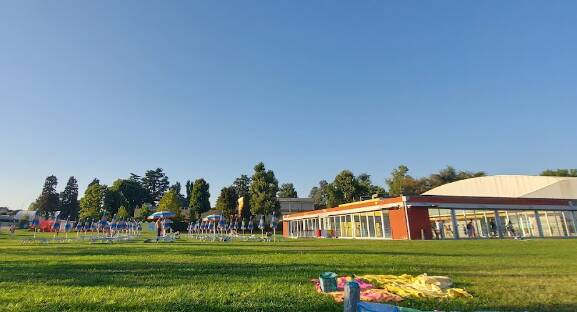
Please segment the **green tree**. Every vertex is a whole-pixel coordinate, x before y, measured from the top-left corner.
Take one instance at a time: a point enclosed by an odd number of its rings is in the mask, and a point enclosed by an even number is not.
[[[105,190],[96,178],[89,185],[85,191],[83,196],[80,201],[80,218],[83,219],[89,218],[92,219],[98,219],[103,210],[103,204]]]
[[[209,184],[205,180],[201,178],[194,181],[189,204],[189,211],[191,219],[196,219],[203,213],[210,210],[210,201]]]
[[[135,219],[140,220],[144,220],[150,215],[154,212],[153,209],[152,204],[148,203],[143,203],[134,214]]]
[[[222,188],[219,196],[216,203],[216,209],[223,211],[224,217],[229,218],[236,214],[237,203],[238,197],[235,188],[232,186]]]
[[[123,195],[117,188],[113,187],[108,187],[105,185],[101,185],[102,190],[103,202],[102,206],[107,215],[112,216],[117,215],[118,211],[121,206],[127,206],[128,202]]]
[[[543,176],[547,176],[564,177],[577,177],[577,169],[559,169],[553,170],[549,169],[544,171],[539,175]]]
[[[241,217],[247,219],[251,216],[250,201],[250,190],[251,178],[246,175],[241,175],[240,177],[236,178],[232,185],[235,189],[236,193],[239,198],[243,198],[242,202],[243,206],[241,213]]]
[[[345,203],[349,203],[354,201],[359,198],[359,186],[357,181],[354,175],[351,171],[347,170],[343,170],[336,176],[332,184],[333,188],[340,194],[342,194],[342,198]]]
[[[186,195],[185,200],[188,206],[188,203],[190,203],[190,199],[192,190],[193,184],[190,180],[187,180],[185,187]]]
[[[159,211],[170,211],[176,214],[176,218],[181,218],[182,203],[175,190],[170,188],[163,196],[160,200],[157,209]]]
[[[118,210],[117,214],[115,215],[119,218],[123,218],[124,219],[129,217],[127,210],[124,206],[121,206]]]
[[[168,178],[165,174],[161,168],[158,168],[154,170],[147,170],[142,180],[142,184],[149,193],[150,194],[152,203],[156,204],[162,197],[169,187],[169,183]]]
[[[285,183],[281,185],[278,193],[278,197],[281,198],[297,198],[298,196],[293,184],[294,183]]]
[[[144,187],[140,181],[140,179],[138,176],[134,176],[128,179],[118,179],[114,182],[110,188],[112,191],[117,192],[121,194],[124,201],[121,205],[124,205],[126,209],[129,216],[132,217],[134,214],[135,209],[141,207],[143,203],[151,201],[151,197],[148,191]]]
[[[60,218],[64,219],[66,218],[77,219],[80,208],[78,197],[78,185],[77,181],[75,177],[71,176],[68,181],[66,186],[64,190],[60,195]]]
[[[185,197],[181,192],[181,187],[182,189],[180,182],[176,182],[175,184],[171,185],[169,189],[174,191],[181,202],[181,206],[183,207],[187,207],[188,206],[188,202]]]
[[[328,207],[327,203],[328,195],[328,191],[329,183],[325,180],[320,180],[319,185],[312,188],[309,194],[309,197],[312,198],[314,205],[315,209],[320,209]]]
[[[411,192],[411,188],[413,187],[415,183],[413,178],[407,174],[409,170],[408,167],[404,165],[400,165],[399,167],[393,170],[391,174],[391,178],[387,179],[386,183],[388,186],[388,192],[390,196],[399,196],[405,194],[409,194],[406,192]]]
[[[373,184],[371,180],[370,175],[365,173],[361,173],[357,178],[357,185],[358,189],[357,191],[358,195],[362,198],[369,198],[376,194],[377,195],[382,196],[387,195],[386,191],[381,187]]]
[[[327,185],[325,189],[327,197],[326,202],[327,207],[332,208],[330,207],[335,207],[341,204],[346,203],[343,192],[339,189],[335,188],[333,183],[331,183]]]
[[[254,173],[251,179],[250,190],[250,206],[252,214],[256,215],[259,214],[269,215],[274,211],[278,212],[280,208],[280,204],[277,197],[278,187],[278,182],[272,170],[266,170],[264,163],[260,162],[254,168]]]
[[[41,194],[36,201],[35,207],[37,212],[42,215],[46,217],[54,213],[59,210],[59,206],[60,200],[59,195],[56,190],[57,182],[57,178],[53,175],[46,177]]]

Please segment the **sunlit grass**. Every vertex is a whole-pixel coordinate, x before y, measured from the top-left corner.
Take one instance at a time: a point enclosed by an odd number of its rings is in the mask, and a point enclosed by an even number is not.
[[[19,237],[9,239],[4,230],[0,236],[0,311],[64,311],[69,310],[104,311],[342,311],[342,306],[335,304],[327,297],[317,294],[309,281],[323,271],[332,271],[342,274],[439,274],[452,276],[457,287],[463,287],[475,295],[473,300],[419,302],[406,300],[402,305],[426,309],[468,310],[539,311],[577,311],[577,240],[423,241],[284,240],[276,243],[253,243],[243,242],[207,243],[183,239],[176,243],[158,244],[133,243],[101,244],[78,243],[39,245],[22,245]]]

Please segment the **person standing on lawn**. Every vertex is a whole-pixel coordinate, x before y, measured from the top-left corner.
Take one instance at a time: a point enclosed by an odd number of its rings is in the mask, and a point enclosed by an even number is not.
[[[156,230],[157,236],[157,240],[161,237],[162,233],[163,224],[162,222],[162,218],[158,218],[156,222],[155,223]]]

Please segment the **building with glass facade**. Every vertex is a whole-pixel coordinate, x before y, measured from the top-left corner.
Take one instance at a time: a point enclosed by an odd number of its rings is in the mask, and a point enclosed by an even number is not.
[[[283,234],[287,237],[321,237],[367,239],[470,239],[493,238],[556,237],[577,237],[577,178],[561,178],[518,176],[496,176],[470,179],[448,184],[418,196],[402,196],[391,198],[381,198],[347,204],[332,208],[288,214],[283,217]],[[475,192],[483,196],[472,196]]]

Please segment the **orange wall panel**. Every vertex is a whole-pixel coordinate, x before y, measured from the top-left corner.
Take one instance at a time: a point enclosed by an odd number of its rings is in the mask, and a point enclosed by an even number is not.
[[[396,239],[404,240],[408,239],[408,235],[407,226],[405,215],[405,211],[403,207],[389,210],[389,217],[391,228],[392,239]]]

